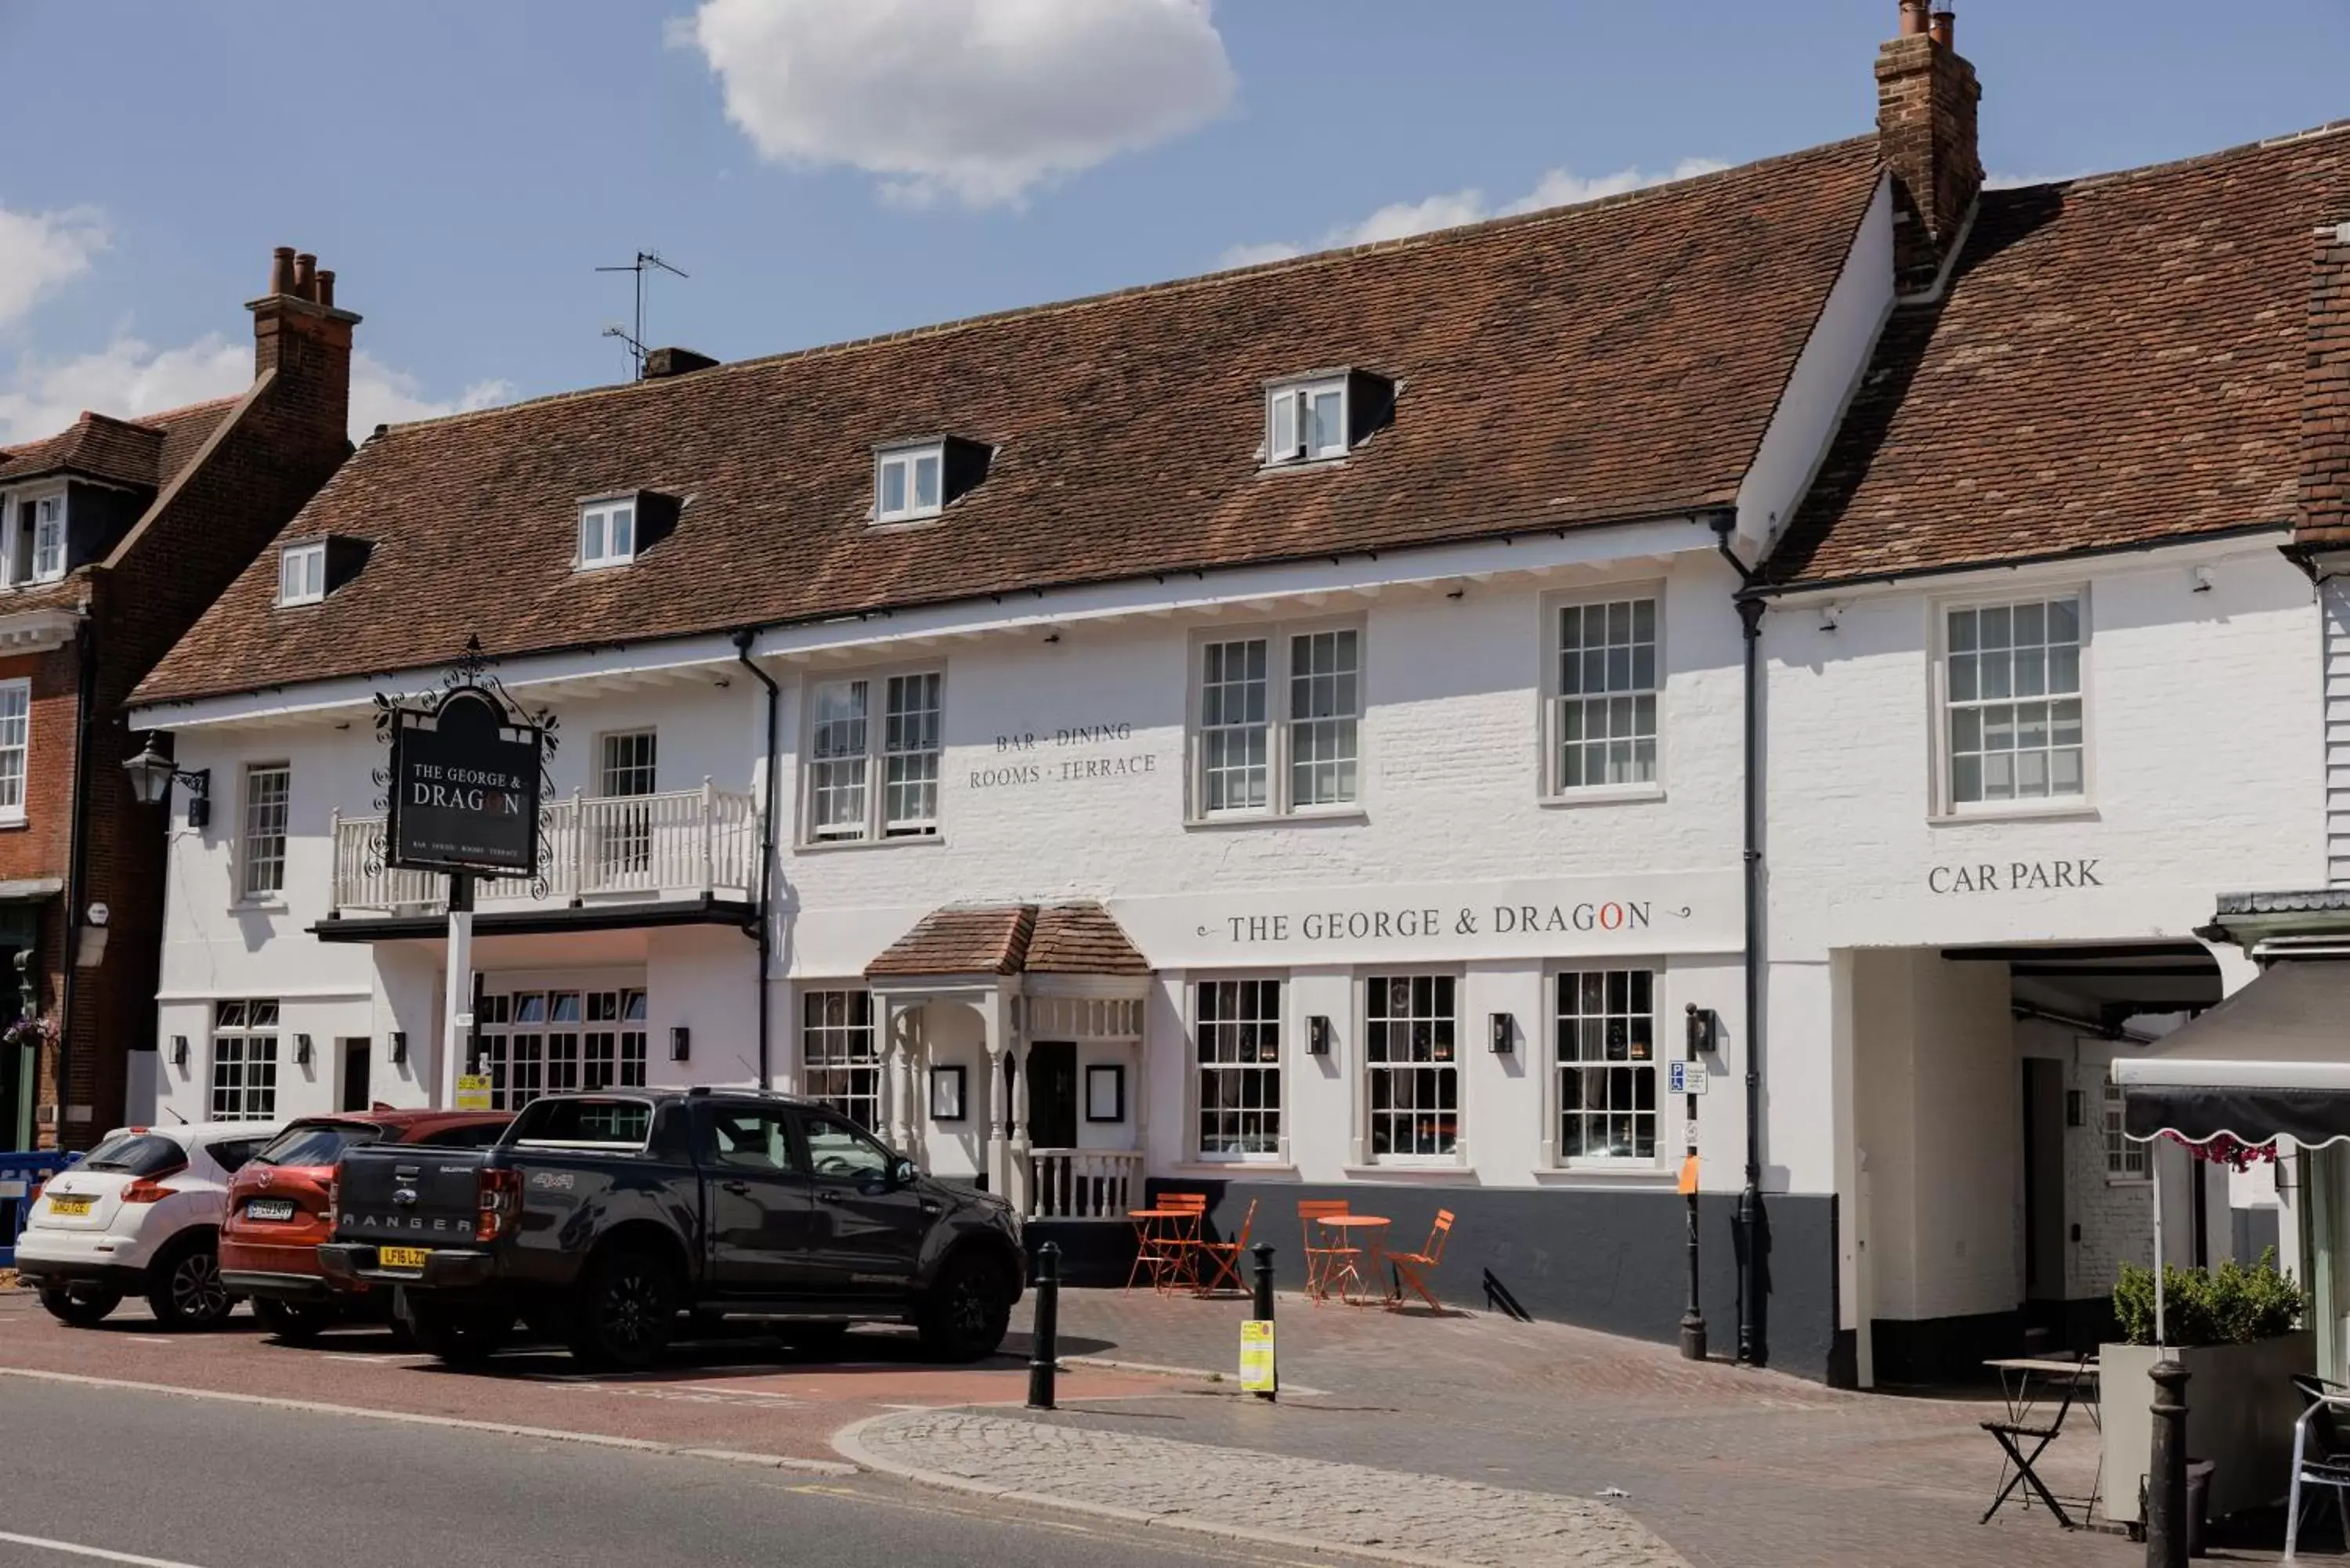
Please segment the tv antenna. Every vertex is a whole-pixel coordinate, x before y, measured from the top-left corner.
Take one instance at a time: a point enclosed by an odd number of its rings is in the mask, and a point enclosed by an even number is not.
[[[634,296],[633,330],[625,329],[616,324],[606,327],[602,336],[620,338],[630,351],[634,379],[642,379],[647,350],[645,339],[645,304],[648,274],[656,269],[684,278],[690,275],[664,260],[657,252],[639,250],[630,265],[597,266],[598,273],[633,273]]]

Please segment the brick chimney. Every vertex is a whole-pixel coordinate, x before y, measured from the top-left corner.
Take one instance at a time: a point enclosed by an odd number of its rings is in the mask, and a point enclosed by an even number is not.
[[[1929,11],[1928,0],[1900,0],[1898,36],[1882,46],[1875,68],[1878,88],[1880,154],[1894,178],[1897,283],[1905,293],[1930,288],[1976,202],[1983,179],[1978,146],[1978,107],[1981,90],[1973,67],[1954,49],[1955,16],[1950,10]]]
[[[315,255],[281,245],[274,253],[268,292],[248,305],[255,319],[256,379],[273,370],[278,373],[277,405],[295,412],[322,446],[333,443],[338,452],[347,448],[353,329],[362,317],[334,304],[335,273],[318,268]]]

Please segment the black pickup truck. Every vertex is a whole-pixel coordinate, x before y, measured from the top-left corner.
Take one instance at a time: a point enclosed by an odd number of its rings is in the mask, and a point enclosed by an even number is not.
[[[975,1360],[998,1347],[1025,1275],[1016,1219],[1003,1199],[937,1182],[825,1106],[774,1095],[699,1089],[554,1096],[527,1105],[497,1144],[484,1150],[356,1146],[343,1155],[334,1183],[335,1240],[318,1249],[322,1270],[340,1281],[397,1285],[401,1312],[422,1348],[450,1362],[481,1359],[503,1345],[518,1318],[567,1343],[577,1358],[601,1366],[641,1367],[661,1354],[683,1313],[701,1320],[765,1319],[803,1345],[832,1340],[853,1322],[913,1323],[928,1352],[941,1359]]]

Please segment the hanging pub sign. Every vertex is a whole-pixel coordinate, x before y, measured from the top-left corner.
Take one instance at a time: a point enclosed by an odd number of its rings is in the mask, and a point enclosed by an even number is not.
[[[400,867],[531,879],[537,877],[545,732],[536,723],[518,721],[494,692],[470,683],[450,690],[429,707],[395,706],[390,712],[390,764],[388,784],[387,862]]]

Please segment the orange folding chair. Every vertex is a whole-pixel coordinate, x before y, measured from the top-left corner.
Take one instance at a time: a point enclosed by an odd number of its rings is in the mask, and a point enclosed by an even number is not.
[[[1245,1212],[1243,1225],[1235,1240],[1229,1241],[1201,1241],[1195,1243],[1195,1254],[1205,1262],[1207,1272],[1196,1289],[1202,1297],[1211,1295],[1228,1284],[1234,1292],[1247,1293],[1239,1272],[1242,1257],[1249,1245],[1258,1199],[1252,1199]]]
[[[1425,1249],[1418,1253],[1388,1252],[1387,1256],[1401,1284],[1417,1293],[1434,1310],[1441,1311],[1440,1303],[1427,1286],[1425,1275],[1440,1265],[1455,1216],[1450,1210],[1440,1210],[1436,1216]],[[1400,1306],[1402,1298],[1399,1291],[1392,1304]]]
[[[1160,1210],[1181,1212],[1183,1219],[1163,1222],[1158,1246],[1164,1260],[1163,1271],[1156,1282],[1159,1289],[1197,1288],[1199,1251],[1208,1201],[1206,1194],[1196,1192],[1162,1192],[1153,1205]]]
[[[1330,1200],[1300,1200],[1297,1206],[1303,1231],[1307,1271],[1306,1289],[1310,1300],[1318,1304],[1327,1299],[1335,1284],[1343,1293],[1348,1281],[1360,1283],[1357,1265],[1361,1251],[1354,1246],[1331,1246],[1325,1236],[1317,1246],[1317,1222],[1323,1219],[1348,1214],[1347,1199]]]

